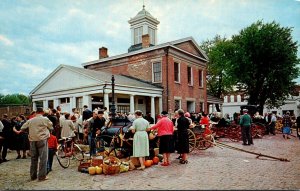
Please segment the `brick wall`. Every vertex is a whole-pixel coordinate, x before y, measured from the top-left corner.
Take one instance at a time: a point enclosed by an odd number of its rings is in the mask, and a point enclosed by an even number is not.
[[[200,56],[201,56],[197,50],[195,48],[190,42],[186,42],[178,44],[175,46],[186,51],[195,55]]]
[[[152,63],[158,61],[162,63],[162,83],[158,84],[164,87],[163,96],[163,110],[173,112],[175,107],[175,103],[174,96],[181,97],[182,109],[187,110],[187,103],[186,98],[195,98],[195,111],[200,113],[200,101],[206,100],[206,83],[205,79],[206,73],[205,68],[197,62],[196,64],[189,61],[185,60],[185,58],[180,58],[180,84],[174,82],[174,56],[169,51],[168,58],[168,63],[165,53],[163,49],[159,49],[157,50],[151,51],[135,55],[129,57],[111,61],[105,63],[101,63],[89,66],[86,68],[90,69],[113,72],[111,73],[116,74],[122,74],[127,75],[147,81],[152,83]],[[199,55],[195,48],[191,43],[188,42],[177,45],[181,48],[191,53]],[[187,68],[188,64],[192,68],[193,72],[193,86],[188,86]],[[203,89],[199,87],[199,78],[198,71],[201,68],[203,71],[204,85]],[[168,82],[169,86],[166,86]],[[206,105],[204,107],[206,110]]]

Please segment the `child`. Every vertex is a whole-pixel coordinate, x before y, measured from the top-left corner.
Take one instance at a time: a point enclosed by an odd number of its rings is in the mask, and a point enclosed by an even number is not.
[[[47,175],[51,170],[52,172],[52,168],[53,158],[54,156],[56,151],[57,151],[58,144],[56,136],[53,135],[51,130],[50,136],[48,140],[48,154],[47,171]]]

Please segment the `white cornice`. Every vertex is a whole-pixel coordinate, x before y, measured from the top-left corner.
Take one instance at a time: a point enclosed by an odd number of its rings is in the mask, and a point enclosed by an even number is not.
[[[208,62],[208,58],[205,53],[201,50],[195,41],[192,37],[189,37],[185,38],[174,41],[169,42],[154,46],[146,48],[145,48],[135,51],[114,56],[100,59],[88,62],[82,64],[82,66],[86,66],[95,64],[109,61],[118,59],[135,55],[150,51],[151,51],[167,47],[171,47],[176,49],[180,51],[190,55],[205,62]],[[205,58],[200,57],[196,55],[194,55],[175,46],[175,45],[181,43],[186,42],[188,41],[192,41],[196,47],[202,54]]]

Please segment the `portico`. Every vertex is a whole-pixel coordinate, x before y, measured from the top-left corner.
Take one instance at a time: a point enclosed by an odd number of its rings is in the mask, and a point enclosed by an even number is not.
[[[61,65],[54,71],[40,84],[29,94],[32,96],[33,106],[34,111],[38,107],[43,107],[44,109],[51,108],[55,108],[59,105],[63,111],[71,112],[72,108],[78,108],[81,112],[83,105],[87,105],[91,109],[107,107],[109,111],[112,103],[112,85],[106,81],[110,79],[111,74],[99,71],[95,71],[71,66]],[[115,98],[116,112],[128,113],[133,112],[137,109],[142,110],[143,113],[150,112],[153,118],[162,111],[162,88],[121,75],[115,75]],[[55,84],[57,78],[61,78],[67,76],[69,81],[65,81],[64,84],[59,83]],[[81,83],[90,84],[85,86],[80,86]]]

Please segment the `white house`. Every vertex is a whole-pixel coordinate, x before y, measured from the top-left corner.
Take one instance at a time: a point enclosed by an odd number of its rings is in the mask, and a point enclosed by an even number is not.
[[[264,107],[263,112],[264,113],[269,112],[267,113],[272,113],[270,112],[277,114],[281,116],[287,112],[288,110],[291,114],[295,114],[295,116],[299,116],[300,114],[300,90],[298,96],[291,96],[285,101],[285,105],[282,106],[278,108],[269,109],[267,105]],[[238,113],[240,112],[240,106],[245,105],[247,105],[247,100],[242,99],[242,96],[240,95],[231,95],[227,96],[224,96],[224,102],[222,106],[222,113],[224,114],[228,113],[231,118],[235,112]]]

